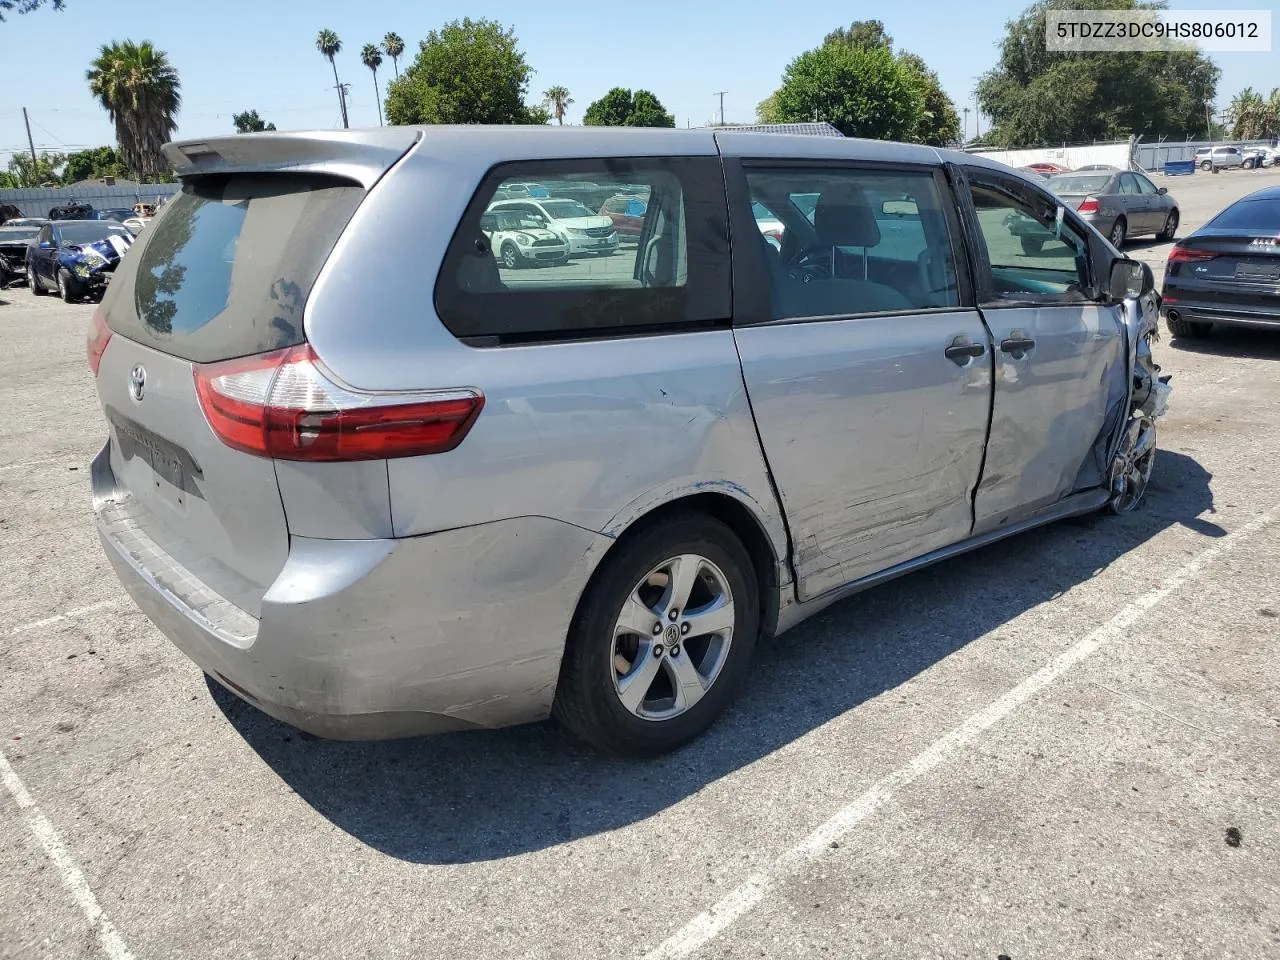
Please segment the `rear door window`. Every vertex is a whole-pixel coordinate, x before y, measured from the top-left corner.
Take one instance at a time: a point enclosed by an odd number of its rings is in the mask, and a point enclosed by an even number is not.
[[[732,316],[727,213],[719,158],[687,158],[621,158],[518,162],[499,165],[488,174],[464,215],[444,259],[435,292],[436,312],[454,336],[480,342],[509,342],[702,327],[727,323]],[[546,227],[503,236],[497,249],[481,228],[481,217],[513,206],[541,217]],[[623,192],[645,201],[639,235],[619,233],[611,218],[598,213],[608,200]],[[512,182],[534,176],[548,197],[514,204],[501,200]]]
[[[365,192],[358,184],[335,178],[263,174],[207,178],[188,183],[141,236],[128,302],[113,301],[106,320],[115,333],[194,362],[208,362],[269,351],[303,342],[303,308],[318,273]]]
[[[795,167],[773,169],[748,167],[746,175],[754,210],[777,211],[782,224],[777,256],[769,256],[774,320],[955,308],[961,301],[950,229],[938,181],[933,171],[819,167]]]

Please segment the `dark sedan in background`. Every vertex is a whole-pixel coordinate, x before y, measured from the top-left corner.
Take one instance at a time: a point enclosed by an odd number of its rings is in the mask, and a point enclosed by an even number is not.
[[[1051,176],[1045,184],[1074,209],[1084,219],[1105,235],[1118,250],[1127,238],[1140,235],[1154,235],[1163,240],[1173,240],[1180,217],[1177,204],[1164,187],[1157,187],[1141,173],[1115,170]]]
[[[1208,335],[1213,324],[1280,329],[1280,187],[1269,187],[1238,200],[1190,235],[1177,242],[1168,257],[1162,293],[1162,310],[1171,333],[1176,337],[1196,338]]]
[[[27,248],[27,280],[33,294],[39,295],[55,289],[65,302],[102,295],[123,255],[134,240],[133,234],[122,225],[113,221],[77,220],[73,221],[53,221],[40,228],[35,239]]]

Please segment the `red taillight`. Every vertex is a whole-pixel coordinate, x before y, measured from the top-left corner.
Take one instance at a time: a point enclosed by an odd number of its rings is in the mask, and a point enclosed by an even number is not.
[[[1081,214],[1090,213],[1097,213],[1099,210],[1099,204],[1096,197],[1087,197],[1080,205],[1076,211]]]
[[[1183,262],[1190,262],[1211,260],[1216,258],[1217,254],[1212,252],[1176,246],[1169,252],[1168,263]]]
[[[99,307],[93,314],[87,340],[87,352],[89,368],[95,377],[97,376],[102,356],[112,335],[112,331],[107,326],[103,309]]]
[[[415,456],[449,451],[461,443],[483,407],[484,396],[470,389],[407,394],[356,393],[335,383],[324,374],[311,347],[303,345],[271,353],[194,367],[195,389],[211,430],[228,446],[256,455],[288,460],[345,461]]]

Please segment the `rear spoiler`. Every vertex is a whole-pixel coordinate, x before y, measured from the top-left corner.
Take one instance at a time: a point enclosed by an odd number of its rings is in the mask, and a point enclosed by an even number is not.
[[[367,190],[421,138],[422,131],[408,127],[390,127],[364,131],[317,131],[240,134],[206,139],[171,142],[164,145],[163,151],[178,178],[248,172],[326,174],[356,180]]]

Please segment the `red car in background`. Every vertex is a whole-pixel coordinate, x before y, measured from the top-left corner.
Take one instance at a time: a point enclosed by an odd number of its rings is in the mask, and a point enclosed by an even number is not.
[[[647,208],[647,201],[644,197],[625,195],[618,195],[607,200],[599,210],[599,214],[610,217],[619,237],[631,240],[639,240]]]
[[[1040,173],[1049,174],[1067,173],[1071,172],[1070,168],[1064,166],[1056,163],[1046,161],[1027,164],[1027,167]]]

